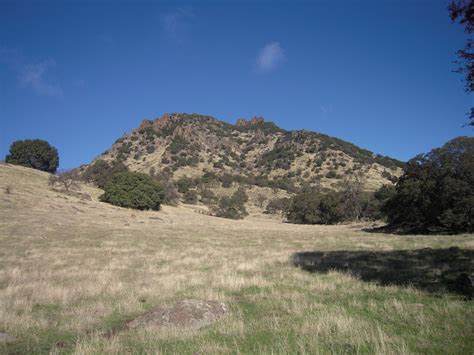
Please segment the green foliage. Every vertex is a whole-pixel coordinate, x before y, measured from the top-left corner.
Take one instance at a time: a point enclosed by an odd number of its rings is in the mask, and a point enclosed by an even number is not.
[[[115,174],[128,171],[127,167],[120,161],[115,160],[110,163],[103,160],[98,160],[92,164],[88,166],[83,175],[83,179],[89,182],[94,182],[99,188],[104,188],[106,185]]]
[[[100,201],[107,202],[117,206],[137,209],[142,210],[159,210],[163,197],[163,190],[161,186],[158,182],[148,175],[134,172],[122,172],[114,175],[105,187],[104,192],[100,197]]]
[[[336,178],[337,174],[338,173],[334,170],[330,170],[326,175],[326,179],[327,178],[333,179],[331,178]]]
[[[5,157],[5,162],[8,163],[27,167],[47,172],[54,173],[59,165],[59,156],[56,148],[52,146],[46,141],[38,139],[32,140],[20,140],[13,142],[10,147],[9,154]]]
[[[182,151],[187,149],[190,145],[190,144],[187,140],[180,136],[176,136],[173,140],[169,146],[169,150],[172,155],[177,154]]]
[[[155,146],[151,144],[149,145],[147,145],[146,148],[147,153],[151,154],[152,153],[155,151]]]
[[[188,192],[189,189],[192,188],[196,187],[196,183],[193,179],[186,176],[183,176],[176,181],[176,185],[179,193],[184,193]]]
[[[208,189],[205,189],[200,192],[200,201],[206,204],[211,204],[215,202],[217,198],[215,194],[212,190]]]
[[[334,224],[343,221],[343,215],[340,207],[340,194],[333,191],[323,194],[319,189],[309,188],[305,188],[292,199],[286,214],[288,221],[292,223],[303,224]]]
[[[189,190],[184,194],[183,198],[183,202],[189,204],[196,204],[198,201],[198,196],[196,191],[194,190]]]
[[[241,219],[248,215],[248,214],[244,205],[245,202],[248,198],[244,190],[237,190],[231,197],[227,196],[222,196],[217,205],[218,206],[214,206],[211,210],[214,215],[218,217],[233,219]]]
[[[264,212],[267,214],[275,214],[279,213],[286,214],[289,208],[291,201],[291,199],[287,198],[277,198],[270,200],[267,205]]]
[[[464,137],[458,137],[445,144],[442,148],[433,149],[430,153],[419,155],[409,161],[396,186],[396,194],[385,203],[383,210],[387,215],[389,223],[411,232],[440,232],[451,233],[474,232],[474,138]]]

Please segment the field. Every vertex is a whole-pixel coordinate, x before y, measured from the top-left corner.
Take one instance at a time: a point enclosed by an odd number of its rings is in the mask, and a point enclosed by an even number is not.
[[[51,190],[47,184],[48,174],[24,168],[0,165],[0,330],[17,338],[16,343],[0,344],[0,353],[164,353],[169,354],[256,353],[292,354],[337,353],[414,353],[469,354],[474,350],[474,303],[442,290],[429,292],[416,286],[383,286],[347,273],[330,270],[323,273],[312,273],[293,266],[290,260],[293,253],[305,251],[398,251],[419,249],[456,247],[469,251],[474,249],[474,235],[444,236],[401,236],[365,232],[362,225],[338,226],[299,226],[258,217],[235,221],[206,216],[189,206],[173,207],[165,206],[160,212],[142,212],[118,208],[96,201],[100,191],[91,187],[82,188],[93,197],[90,201]],[[221,320],[201,330],[162,330],[147,328],[120,331],[122,323],[158,306],[169,305],[186,298],[217,300],[225,302],[231,311]]]

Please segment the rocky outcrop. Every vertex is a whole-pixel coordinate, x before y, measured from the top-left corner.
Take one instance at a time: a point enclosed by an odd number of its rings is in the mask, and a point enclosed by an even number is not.
[[[228,311],[227,305],[219,301],[190,299],[186,299],[176,303],[172,308],[162,307],[150,311],[130,321],[128,321],[126,325],[128,329],[134,329],[144,327],[173,328],[183,328],[198,329],[211,324],[223,317]]]

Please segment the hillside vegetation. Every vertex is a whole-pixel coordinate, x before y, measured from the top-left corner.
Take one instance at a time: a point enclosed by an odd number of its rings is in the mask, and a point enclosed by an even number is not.
[[[421,276],[423,282],[431,281],[429,291],[396,271],[409,255],[424,255],[416,261],[417,271],[433,270],[437,265],[422,264],[445,250],[449,255],[473,255],[474,235],[440,236],[401,236],[363,232],[366,225],[328,226],[295,225],[253,216],[237,221],[202,215],[198,206],[163,207],[161,211],[139,211],[116,207],[99,201],[102,190],[82,184],[81,194],[65,193],[48,186],[49,174],[18,166],[0,165],[0,330],[17,338],[16,342],[0,345],[0,353],[173,353],[178,354],[267,353],[423,353],[468,354],[474,347],[472,334],[474,314],[473,303],[437,285],[436,277],[447,271],[442,269]],[[228,305],[229,311],[224,318],[210,326],[197,330],[140,328],[120,330],[125,321],[141,315],[150,309],[189,298],[221,301]],[[308,251],[326,252],[323,267],[330,270],[312,273],[293,266],[293,254]],[[399,284],[382,286],[369,276],[381,267],[393,268],[384,270]],[[330,258],[334,255],[342,268],[340,272],[332,270]],[[364,269],[362,280],[356,276],[355,264]],[[344,260],[357,260],[348,268],[342,265]],[[453,262],[440,264],[449,268]]]
[[[337,190],[342,186],[344,177],[356,173],[364,177],[366,190],[375,190],[384,184],[393,182],[401,173],[402,161],[375,154],[345,141],[322,134],[308,131],[285,131],[274,124],[258,117],[251,120],[239,119],[236,124],[232,125],[209,116],[180,113],[168,113],[155,120],[144,120],[139,127],[124,135],[96,160],[116,161],[123,162],[130,170],[146,173],[152,171],[169,173],[175,179],[183,176],[200,177],[206,174],[216,180],[225,179],[250,185],[273,187],[289,191],[304,184],[316,185]]]

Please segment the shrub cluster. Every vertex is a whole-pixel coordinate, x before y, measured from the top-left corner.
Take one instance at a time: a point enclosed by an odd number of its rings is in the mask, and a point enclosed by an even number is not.
[[[163,190],[160,184],[149,175],[132,172],[123,172],[114,175],[106,185],[104,189],[104,193],[99,197],[100,201],[107,202],[117,206],[137,209],[142,210],[159,210],[163,197]]]

